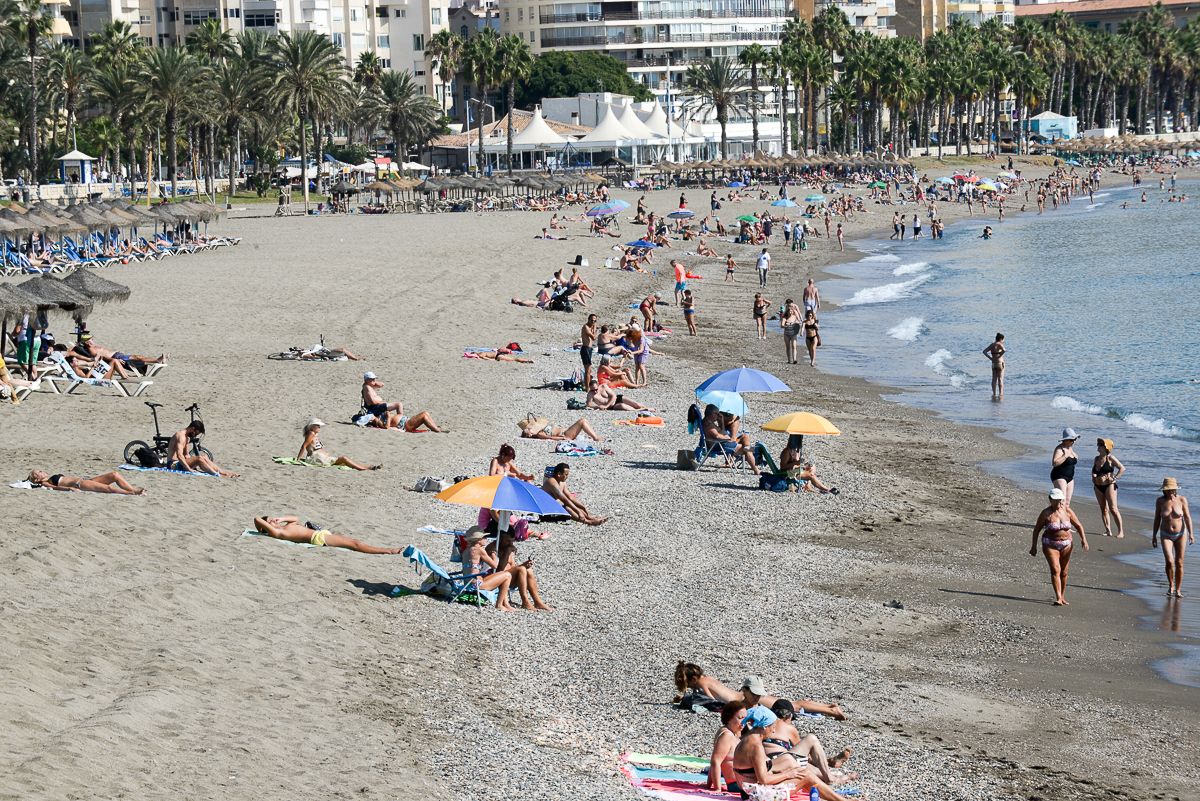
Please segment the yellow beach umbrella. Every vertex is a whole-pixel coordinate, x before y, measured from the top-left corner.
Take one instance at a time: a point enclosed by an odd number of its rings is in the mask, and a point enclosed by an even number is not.
[[[835,436],[841,434],[840,430],[827,419],[817,414],[809,412],[794,412],[776,418],[763,425],[763,430],[781,433],[804,435],[826,435]]]

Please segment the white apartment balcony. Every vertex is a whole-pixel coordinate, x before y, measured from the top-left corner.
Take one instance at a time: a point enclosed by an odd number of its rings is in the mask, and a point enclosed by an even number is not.
[[[547,29],[542,32],[540,45],[544,48],[550,47],[613,48],[669,47],[675,44],[719,45],[734,42],[744,42],[777,43],[781,37],[781,30],[723,31],[692,33],[676,33],[654,30],[648,33],[632,34],[620,29],[609,31],[605,34],[589,34],[575,35],[563,30]]]

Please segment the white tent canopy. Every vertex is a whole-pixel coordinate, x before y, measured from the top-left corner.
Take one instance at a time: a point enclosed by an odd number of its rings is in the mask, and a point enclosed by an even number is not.
[[[635,139],[652,141],[659,138],[637,115],[632,105],[626,105],[622,107],[617,119],[620,123],[629,133]]]
[[[594,145],[606,147],[612,147],[633,138],[629,132],[618,120],[611,106],[606,106],[604,115],[596,127],[577,141],[581,145]]]
[[[542,115],[541,106],[536,106],[533,117],[527,126],[512,137],[513,150],[536,150],[566,144],[567,140],[550,128]]]
[[[677,137],[682,135],[683,131],[679,125],[670,121],[660,103],[656,101],[654,106],[646,115],[639,115],[646,128],[655,134],[664,137]]]

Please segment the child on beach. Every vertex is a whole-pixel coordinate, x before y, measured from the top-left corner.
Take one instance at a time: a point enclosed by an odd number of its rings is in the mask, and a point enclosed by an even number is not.
[[[733,282],[735,278],[736,263],[732,255],[733,254],[727,254],[726,263],[726,269],[725,282]]]
[[[689,289],[683,291],[682,308],[689,335],[696,336],[697,332],[695,322],[695,311],[692,291]]]

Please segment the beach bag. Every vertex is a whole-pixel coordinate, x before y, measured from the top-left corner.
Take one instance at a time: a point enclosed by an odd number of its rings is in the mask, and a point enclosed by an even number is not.
[[[786,492],[789,487],[789,482],[787,476],[780,476],[764,473],[759,476],[759,488],[775,492]]]
[[[677,451],[677,469],[688,471],[697,471],[698,465],[696,453],[690,449],[681,449]]]
[[[450,483],[439,477],[426,476],[419,479],[414,486],[414,491],[419,492],[431,492],[436,493],[448,488]]]
[[[158,468],[163,466],[162,461],[157,453],[148,447],[142,446],[134,453],[134,465],[145,468]]]
[[[573,396],[573,397],[567,399],[566,406],[568,410],[582,410],[586,408],[586,402],[579,399]]]

